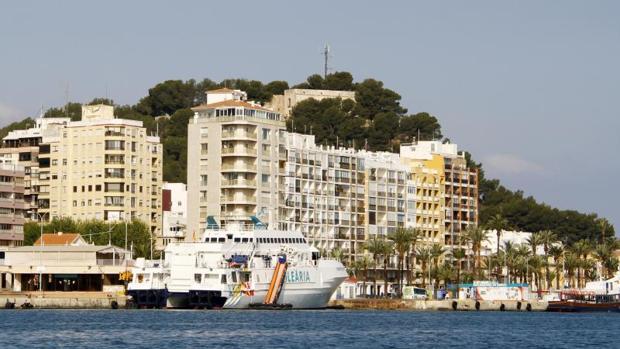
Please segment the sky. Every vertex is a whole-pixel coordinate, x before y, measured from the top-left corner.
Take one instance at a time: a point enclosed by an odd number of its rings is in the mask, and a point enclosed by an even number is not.
[[[40,109],[64,104],[67,93],[71,101],[89,102],[94,97],[109,97],[119,104],[133,104],[157,83],[169,79],[219,79],[240,77],[265,81],[284,80],[297,84],[309,75],[322,72],[322,47],[327,43],[331,46],[330,71],[350,71],[358,82],[369,77],[379,79],[402,96],[402,103],[411,113],[425,111],[439,117],[444,134],[484,165],[487,177],[498,178],[510,189],[519,189],[554,207],[598,213],[611,221],[620,231],[620,186],[616,182],[620,175],[620,23],[620,1],[325,1],[317,0],[298,3],[287,1],[104,1],[1,2],[0,7],[0,125],[38,114]]]

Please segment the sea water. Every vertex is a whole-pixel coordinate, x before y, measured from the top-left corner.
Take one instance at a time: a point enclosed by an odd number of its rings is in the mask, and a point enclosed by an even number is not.
[[[452,348],[619,348],[620,314],[570,314],[523,312],[432,312],[320,310],[314,311],[260,311],[256,310],[234,311],[229,310],[183,311],[159,310],[0,310],[0,348],[188,348]]]

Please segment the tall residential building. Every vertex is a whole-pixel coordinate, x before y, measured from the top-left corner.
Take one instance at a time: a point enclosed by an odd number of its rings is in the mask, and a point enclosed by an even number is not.
[[[24,212],[26,208],[26,204],[24,200],[24,168],[20,165],[12,163],[5,158],[0,161],[0,246],[19,246],[23,244],[24,234],[23,235],[24,216]]]
[[[39,145],[49,138],[57,137],[60,129],[70,122],[70,118],[39,118],[35,120],[33,127],[25,130],[19,130],[11,131],[2,141],[2,145],[0,148],[0,157],[11,158],[13,163],[18,164],[24,167],[24,200],[26,204],[24,211],[25,216],[33,220],[39,220],[38,211],[38,197],[40,189],[39,164]]]
[[[187,219],[187,188],[185,183],[164,183],[162,191],[162,210],[163,214],[162,221],[162,232],[163,246],[165,246],[172,242],[184,241],[185,239]]]
[[[414,144],[401,146],[401,156],[405,161],[416,162],[422,161],[426,163],[428,168],[434,168],[442,174],[442,189],[444,202],[442,208],[444,216],[443,225],[443,239],[445,244],[452,246],[458,245],[461,234],[470,225],[477,225],[478,221],[478,173],[476,168],[468,168],[464,153],[458,151],[456,144],[446,144],[436,141],[421,141]],[[431,166],[432,162],[437,162]]]
[[[413,206],[415,191],[406,166],[399,163],[398,154],[384,153],[373,153],[351,149],[317,146],[314,136],[291,133],[287,133],[285,146],[287,153],[286,161],[281,169],[280,184],[280,204],[278,216],[278,222],[281,229],[300,231],[316,246],[324,251],[341,250],[346,260],[351,260],[364,253],[364,244],[369,238],[377,236],[384,238],[399,227],[412,227],[415,219],[413,214],[407,214],[407,205]]]
[[[250,216],[255,215],[266,221],[274,222],[274,210],[278,207],[277,196],[277,180],[280,157],[284,156],[279,147],[281,134],[285,129],[285,124],[280,115],[257,104],[247,101],[247,95],[244,91],[225,89],[207,91],[207,100],[204,104],[191,109],[196,113],[188,126],[188,153],[187,182],[188,198],[187,237],[199,236],[206,227],[207,217],[214,216],[224,225],[227,221],[248,220]]]
[[[4,140],[4,146],[11,145],[11,150],[27,156],[20,142],[25,142],[29,147],[30,161],[36,162],[36,167],[31,163],[30,186],[36,188],[36,202],[37,212],[33,219],[49,220],[58,217],[70,217],[77,220],[100,219],[107,221],[141,220],[149,226],[154,237],[161,238],[161,195],[162,173],[162,150],[159,137],[149,136],[141,121],[118,119],[113,116],[113,107],[104,105],[82,106],[82,117],[80,121],[63,120],[51,128],[47,119],[41,121],[40,137],[30,138],[23,135],[38,135],[36,130],[27,130],[17,134],[10,134]],[[38,172],[35,177],[35,168]]]
[[[289,89],[284,91],[283,95],[274,95],[270,101],[264,106],[284,116],[285,118],[290,116],[294,107],[302,101],[309,99],[321,100],[328,98],[338,98],[355,100],[355,91],[349,91],[327,90],[305,89]]]

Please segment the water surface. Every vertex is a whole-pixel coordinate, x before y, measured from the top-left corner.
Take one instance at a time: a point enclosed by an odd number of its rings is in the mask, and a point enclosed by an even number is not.
[[[484,348],[492,347],[519,348],[619,348],[620,314],[572,314],[512,312],[406,312],[325,310],[320,311],[190,311],[150,310],[0,310],[0,348],[51,348],[55,347],[94,348],[188,348],[324,348],[328,347],[351,348]]]

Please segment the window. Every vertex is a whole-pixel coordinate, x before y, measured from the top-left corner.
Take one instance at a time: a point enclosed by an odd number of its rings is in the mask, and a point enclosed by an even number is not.
[[[268,129],[262,129],[262,139],[266,141],[269,141],[270,134],[270,130]]]
[[[95,191],[101,191],[101,185],[95,185]]]

